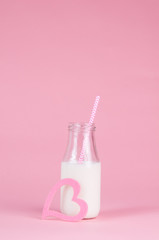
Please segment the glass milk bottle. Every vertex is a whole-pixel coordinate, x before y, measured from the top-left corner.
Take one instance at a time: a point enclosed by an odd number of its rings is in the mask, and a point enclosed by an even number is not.
[[[85,218],[92,218],[96,217],[99,213],[100,209],[100,202],[101,180],[101,165],[99,160],[97,154],[95,143],[95,126],[93,123],[90,128],[89,123],[70,123],[68,127],[69,135],[68,142],[65,155],[63,160],[61,164],[61,179],[66,178],[71,178],[76,180],[79,182],[81,189],[78,198],[85,200],[88,206],[88,211]],[[61,212],[67,215],[73,216],[79,213],[80,207],[74,202],[72,202],[73,190],[71,186],[63,186],[61,189],[60,206]],[[84,150],[83,160],[79,161],[81,154],[81,150],[84,145],[85,152]]]

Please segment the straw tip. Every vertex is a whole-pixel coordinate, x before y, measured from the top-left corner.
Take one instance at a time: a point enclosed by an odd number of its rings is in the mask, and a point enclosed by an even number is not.
[[[96,99],[97,100],[99,101],[100,97],[101,96],[97,96]]]

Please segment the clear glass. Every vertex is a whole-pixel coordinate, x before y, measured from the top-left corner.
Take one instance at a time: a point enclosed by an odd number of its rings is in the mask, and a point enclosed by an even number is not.
[[[90,128],[89,124],[84,122],[85,123],[69,123],[68,129],[69,133],[68,142],[65,154],[63,160],[61,164],[61,178],[72,178],[76,180],[80,183],[81,189],[78,197],[86,201],[88,205],[88,210],[87,214],[84,218],[92,218],[96,217],[99,213],[100,209],[100,200],[101,178],[101,165],[97,153],[95,141],[95,127],[94,123]],[[71,216],[75,215],[80,211],[79,206],[75,203],[71,202],[73,194],[73,189],[69,186],[63,186],[61,189],[61,199],[60,204],[61,212]],[[84,143],[84,149],[85,149],[82,162],[79,161],[82,148]]]

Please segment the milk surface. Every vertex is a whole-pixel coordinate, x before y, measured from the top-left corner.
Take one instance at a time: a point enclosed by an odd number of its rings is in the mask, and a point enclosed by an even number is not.
[[[84,218],[92,218],[97,216],[100,210],[100,205],[101,173],[101,166],[100,162],[88,162],[90,161],[82,163],[75,162],[71,163],[72,162],[62,162],[61,165],[61,179],[66,178],[72,178],[78,181],[81,187],[80,194],[79,192],[78,198],[82,199],[86,201],[88,205],[88,210],[87,214]],[[73,190],[71,186],[63,186],[61,189],[61,193],[60,208],[62,213],[72,216],[78,214],[80,208],[77,203],[73,202],[72,201],[73,194]]]

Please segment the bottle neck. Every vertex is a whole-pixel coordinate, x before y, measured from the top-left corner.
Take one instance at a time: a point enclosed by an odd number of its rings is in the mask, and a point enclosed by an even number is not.
[[[90,127],[88,123],[70,123],[68,128],[69,130],[68,142],[65,154],[63,161],[68,162],[74,163],[78,163],[80,158],[82,149],[84,149],[83,160],[82,162],[98,162],[99,160],[97,154],[95,142],[95,126],[94,124]]]

